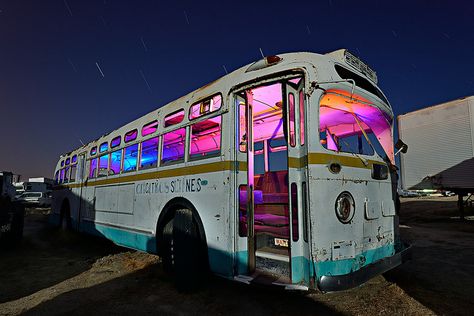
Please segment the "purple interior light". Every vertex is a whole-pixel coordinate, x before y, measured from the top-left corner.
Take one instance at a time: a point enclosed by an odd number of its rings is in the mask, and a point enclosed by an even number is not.
[[[130,131],[125,134],[124,139],[125,143],[135,140],[137,137],[137,129]]]
[[[165,163],[173,161],[181,161],[184,157],[184,145],[186,133],[186,128],[181,128],[174,131],[167,133],[163,135],[163,145],[162,162]]]
[[[217,155],[220,153],[221,143],[220,145],[221,135],[221,115],[216,117],[193,124],[191,128],[191,135],[190,150],[191,158],[204,157],[212,155]]]
[[[110,145],[111,148],[114,148],[120,145],[121,141],[121,136],[116,136],[118,137],[113,138]]]
[[[65,162],[65,165],[69,165],[70,163],[70,158],[67,158]]]
[[[155,120],[155,121],[149,123],[143,126],[142,131],[141,130],[142,136],[144,136],[149,135],[157,131],[158,125],[158,121]]]
[[[74,155],[72,158],[72,162],[73,164],[77,162],[77,155]]]
[[[65,166],[64,165],[64,161],[65,160],[61,161],[61,167]]]
[[[97,152],[97,147],[96,146],[92,148],[91,147],[90,155],[92,156],[96,154]]]

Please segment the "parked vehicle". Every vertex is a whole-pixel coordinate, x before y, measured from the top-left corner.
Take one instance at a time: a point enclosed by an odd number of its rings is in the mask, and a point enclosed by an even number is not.
[[[0,172],[0,245],[11,245],[21,240],[23,234],[24,214],[24,207],[19,203],[14,201],[15,191],[12,181],[13,174],[10,172]]]
[[[17,201],[25,205],[34,206],[44,207],[48,207],[51,206],[51,199],[52,201],[51,193],[47,192],[26,192],[22,194],[17,198]]]

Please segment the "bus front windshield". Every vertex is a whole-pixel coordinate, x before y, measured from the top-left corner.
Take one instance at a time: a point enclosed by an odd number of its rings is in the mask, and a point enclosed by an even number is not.
[[[319,117],[320,117],[319,131],[321,144],[326,149],[338,152],[346,152],[371,156],[375,152],[382,158],[394,164],[393,138],[392,136],[391,119],[382,111],[363,98],[355,95],[351,98],[346,92],[338,90],[328,90],[321,100]]]

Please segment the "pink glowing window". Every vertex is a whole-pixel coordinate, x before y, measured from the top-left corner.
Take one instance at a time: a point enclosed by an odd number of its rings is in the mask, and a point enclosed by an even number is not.
[[[136,139],[137,137],[138,132],[137,129],[133,129],[135,130],[130,131],[125,134],[124,139],[125,143],[131,142],[132,141]]]
[[[295,97],[293,93],[289,93],[288,95],[289,109],[289,120],[290,140],[290,145],[295,148],[296,142],[295,121],[296,121],[295,114]]]
[[[159,138],[155,137],[142,142],[140,160],[140,169],[144,169],[156,167],[157,166],[158,156],[158,150]]]
[[[217,111],[221,108],[222,104],[222,96],[219,94],[198,103],[196,103],[191,106],[189,116],[190,120],[194,119],[213,112]]]
[[[184,110],[182,109],[180,110],[179,110],[167,115],[164,120],[164,126],[166,127],[170,126],[175,125],[183,121],[184,117]]]
[[[118,137],[113,138],[111,141],[110,147],[113,148],[118,147],[121,143],[121,136],[116,136]]]
[[[350,98],[350,93],[342,90],[328,90],[325,95],[321,98],[320,105],[320,122],[319,132],[321,145],[328,150],[361,154],[366,155],[373,155],[375,151],[382,158],[388,157],[393,162],[393,139],[391,129],[391,123],[387,119],[387,115],[367,100],[355,95]]]
[[[170,132],[163,135],[163,146],[161,162],[165,165],[175,162],[182,162],[184,159],[184,153],[186,133],[186,128],[181,128]]]
[[[297,77],[299,78],[295,78],[288,81],[292,83],[297,86],[298,86],[302,78],[301,77]]]
[[[90,160],[89,173],[89,178],[94,178],[96,177],[97,165],[98,159],[96,158]]]
[[[99,147],[99,153],[100,153],[104,152],[108,150],[108,144],[109,143],[106,142],[102,143]]]
[[[97,147],[95,146],[96,147],[92,147],[90,153],[91,156],[96,155],[97,151]]]
[[[300,144],[303,145],[305,144],[305,111],[304,96],[304,92],[302,91],[300,91],[299,96],[299,107],[300,131]]]
[[[221,116],[217,116],[194,124],[191,127],[190,150],[190,159],[196,159],[203,158],[220,155],[221,143]]]
[[[70,163],[70,158],[67,158],[65,162],[65,165],[69,165]]]
[[[77,155],[74,155],[72,158],[72,162],[73,164],[77,162]]]
[[[143,126],[141,133],[143,137],[144,136],[152,134],[156,132],[158,127],[158,121],[155,120]]]

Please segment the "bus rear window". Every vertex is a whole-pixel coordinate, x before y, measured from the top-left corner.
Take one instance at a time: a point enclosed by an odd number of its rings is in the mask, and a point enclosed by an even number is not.
[[[189,118],[191,120],[202,116],[216,111],[220,109],[221,108],[222,100],[222,96],[219,94],[198,103],[193,104],[190,109]]]
[[[182,128],[169,132],[163,135],[163,143],[162,160],[162,164],[168,164],[174,162],[179,162],[184,160],[184,146],[186,135],[186,128]]]
[[[204,158],[211,156],[216,156],[220,154],[221,142],[221,116],[217,116],[194,124],[191,127],[190,157],[191,159],[195,159]]]
[[[180,110],[179,110],[167,115],[164,120],[164,126],[166,127],[170,126],[175,125],[183,121],[184,117],[184,110],[182,109]]]

